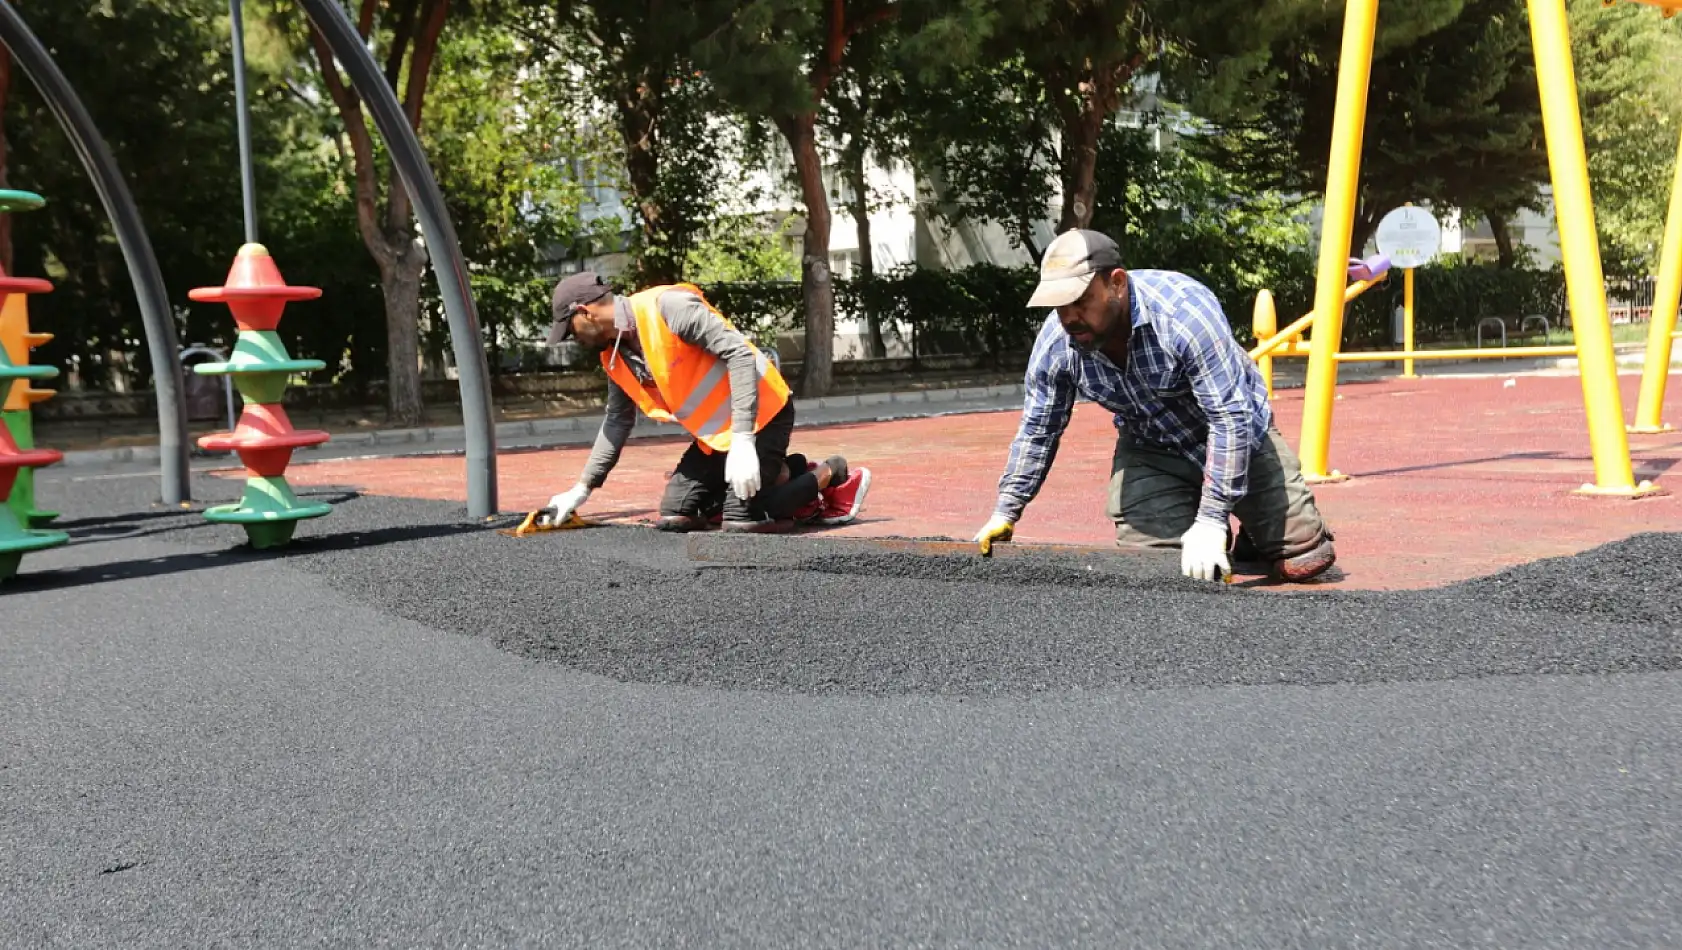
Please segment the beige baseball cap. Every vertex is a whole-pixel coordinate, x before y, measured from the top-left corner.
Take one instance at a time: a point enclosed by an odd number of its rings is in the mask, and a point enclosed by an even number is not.
[[[1047,248],[1042,257],[1040,281],[1028,303],[1028,308],[1053,308],[1072,303],[1082,297],[1097,271],[1121,267],[1119,246],[1110,238],[1096,231],[1076,229],[1060,234]]]

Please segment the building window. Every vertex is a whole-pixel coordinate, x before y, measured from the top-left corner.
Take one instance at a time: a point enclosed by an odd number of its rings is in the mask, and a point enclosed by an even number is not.
[[[830,255],[830,265],[833,276],[839,279],[851,279],[858,267],[860,259],[859,251],[854,250],[847,251],[832,251]]]

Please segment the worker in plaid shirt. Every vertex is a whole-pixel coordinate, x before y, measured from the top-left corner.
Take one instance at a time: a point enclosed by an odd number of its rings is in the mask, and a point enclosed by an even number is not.
[[[1028,306],[1055,308],[1040,331],[1027,370],[1024,412],[1009,454],[994,514],[975,538],[988,554],[993,543],[1010,540],[1024,509],[1041,488],[1079,396],[1113,411],[1118,432],[1107,503],[1120,545],[1180,547],[1182,574],[1211,581],[1231,572],[1230,548],[1237,561],[1264,561],[1277,579],[1303,582],[1324,572],[1336,560],[1331,537],[1301,474],[1299,461],[1274,425],[1265,383],[1234,335],[1216,297],[1195,279],[1172,271],[1122,269],[1117,244],[1097,231],[1073,230],[1058,236],[1043,256],[1040,282]],[[1236,546],[1228,539],[1233,515],[1241,524]]]

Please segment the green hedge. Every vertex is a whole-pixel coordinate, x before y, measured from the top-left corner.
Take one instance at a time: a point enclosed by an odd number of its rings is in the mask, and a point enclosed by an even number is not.
[[[1009,268],[982,264],[955,271],[926,270],[908,267],[868,280],[836,280],[837,319],[869,309],[888,326],[899,322],[910,328],[910,343],[915,356],[946,352],[988,353],[995,357],[1029,348],[1045,314],[1025,308],[1038,274],[1031,268]],[[1487,316],[1513,318],[1542,313],[1557,327],[1563,326],[1563,280],[1559,271],[1505,270],[1479,264],[1423,267],[1416,272],[1416,343],[1473,337],[1478,320]],[[703,287],[710,300],[744,331],[765,342],[804,325],[799,282],[715,283]],[[1388,281],[1354,301],[1345,313],[1345,345],[1353,348],[1389,345],[1390,315],[1402,302],[1403,275],[1396,271]],[[1272,287],[1282,326],[1312,308],[1314,292],[1313,261],[1302,255]],[[1219,287],[1210,281],[1241,341],[1250,342],[1253,304],[1258,287]]]
[[[1564,326],[1563,276],[1559,271],[1507,270],[1479,265],[1421,267],[1415,274],[1415,345],[1474,338],[1479,320],[1488,317],[1504,318],[1516,325],[1520,317],[1536,314],[1546,316],[1555,328]],[[1344,345],[1349,348],[1381,348],[1391,345],[1391,313],[1403,303],[1404,275],[1397,270],[1384,283],[1351,302],[1345,313]],[[1288,287],[1273,289],[1282,326],[1313,308],[1314,275],[1298,274]],[[1247,341],[1250,311],[1248,305],[1240,314],[1229,313]]]

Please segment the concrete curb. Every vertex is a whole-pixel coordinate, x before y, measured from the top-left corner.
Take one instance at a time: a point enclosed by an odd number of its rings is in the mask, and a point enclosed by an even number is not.
[[[1002,384],[993,386],[843,395],[795,400],[796,414],[853,409],[866,410],[881,407],[885,412],[843,413],[847,419],[825,419],[811,424],[818,425],[948,415],[953,408],[933,409],[937,406],[964,401],[1022,396],[1022,384]],[[463,426],[434,427],[332,433],[331,447],[363,446],[370,450],[354,458],[403,453],[378,451],[438,443],[453,444],[466,441]],[[557,437],[592,438],[600,424],[599,414],[500,423],[495,428],[499,447],[511,441]],[[54,468],[79,469],[125,464],[157,463],[161,454],[156,444],[102,449],[68,451]],[[679,426],[640,419],[637,438],[677,435],[682,431]],[[297,465],[340,456],[312,457],[310,450],[302,450],[294,457]],[[520,449],[547,447],[543,442],[519,444]],[[238,465],[234,456],[205,457]],[[573,439],[561,438],[554,444],[565,444]],[[923,407],[900,412],[900,407]]]

